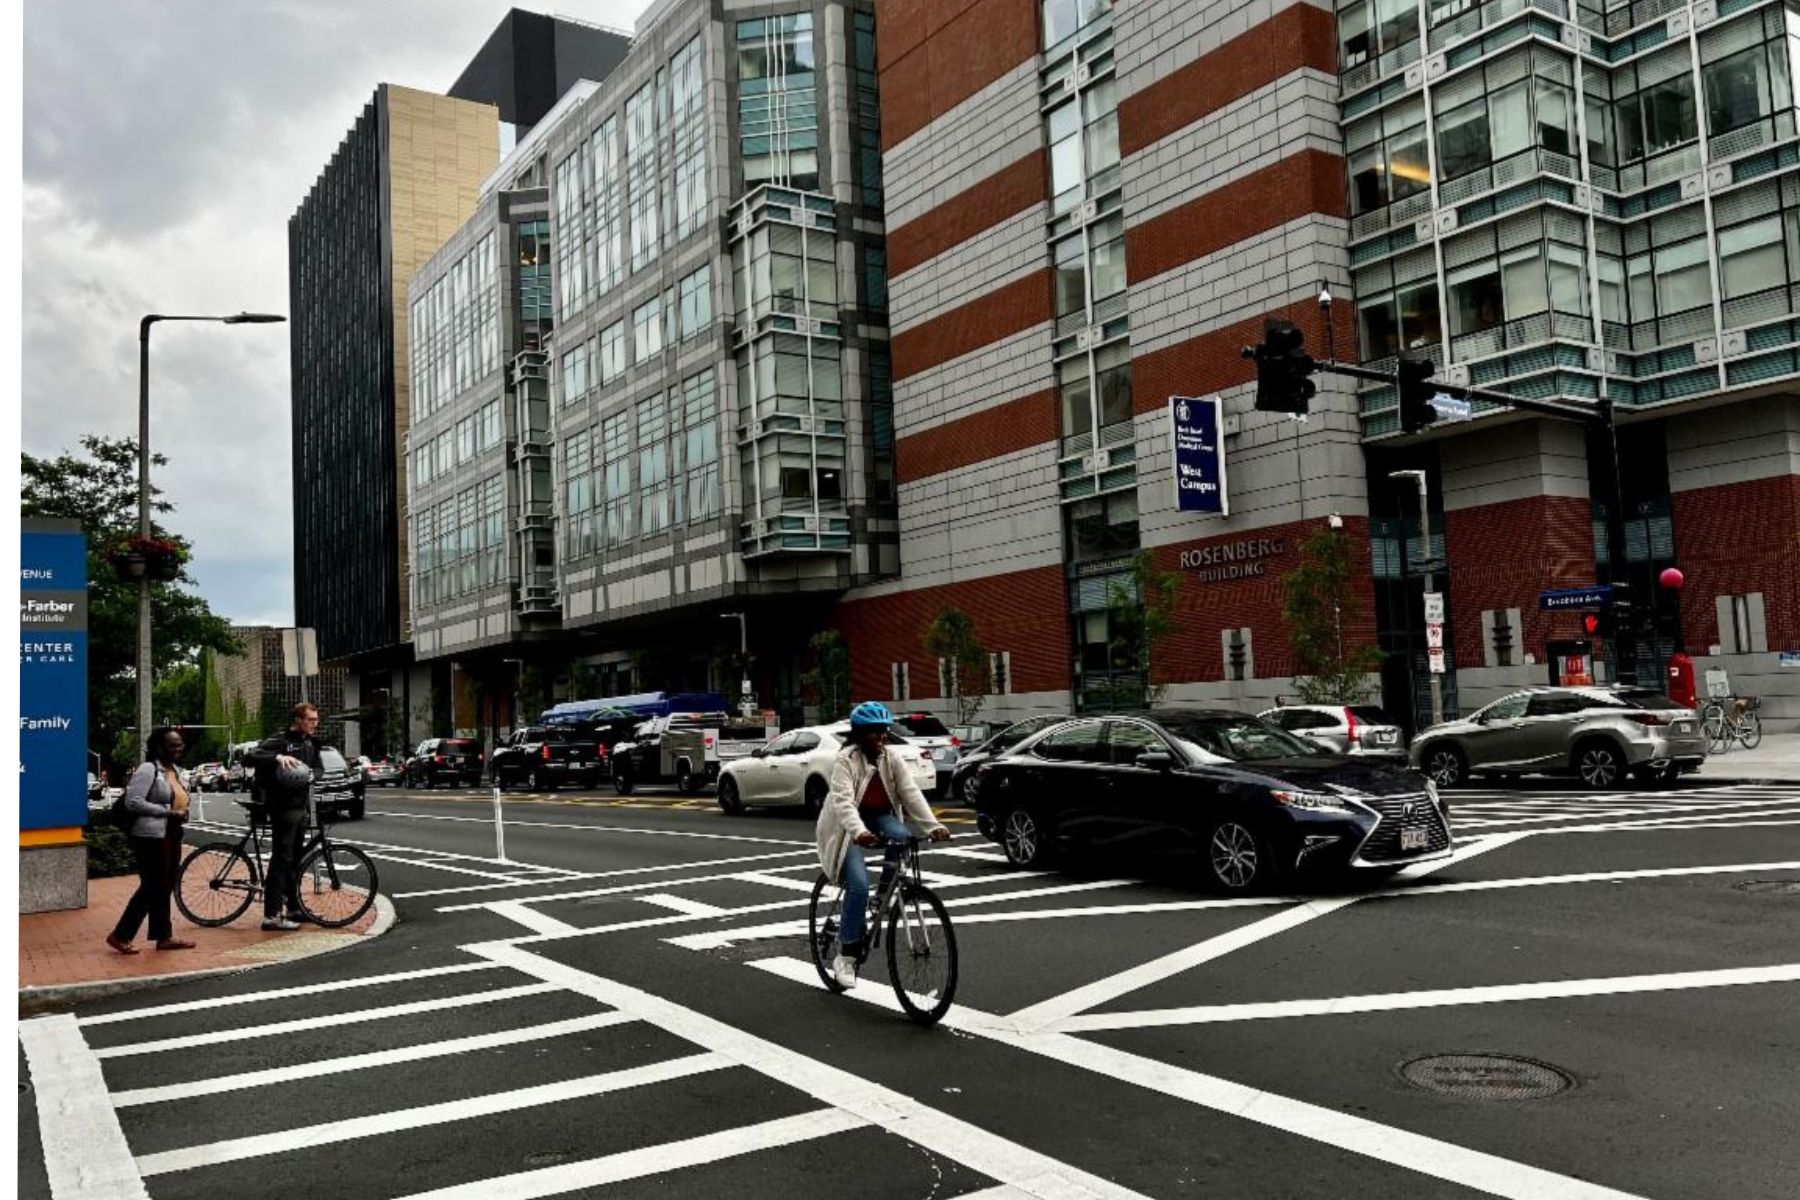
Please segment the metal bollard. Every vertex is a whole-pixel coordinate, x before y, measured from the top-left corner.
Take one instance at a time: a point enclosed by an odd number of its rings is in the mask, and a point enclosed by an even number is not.
[[[496,848],[496,858],[501,863],[508,863],[505,849],[502,810],[502,798],[500,786],[495,785],[491,791],[493,805]]]

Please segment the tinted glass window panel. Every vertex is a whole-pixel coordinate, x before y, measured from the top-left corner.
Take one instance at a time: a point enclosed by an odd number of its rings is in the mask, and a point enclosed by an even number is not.
[[[1098,763],[1105,760],[1101,741],[1103,726],[1101,722],[1095,721],[1073,725],[1054,731],[1037,744],[1036,751],[1040,756],[1054,761]]]
[[[1112,722],[1108,738],[1109,757],[1115,765],[1133,765],[1139,754],[1153,752],[1166,753],[1170,750],[1165,740],[1146,726],[1133,722]]]

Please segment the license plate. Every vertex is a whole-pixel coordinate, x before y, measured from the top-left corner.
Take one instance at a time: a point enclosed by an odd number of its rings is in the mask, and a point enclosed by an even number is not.
[[[1427,848],[1428,842],[1427,829],[1401,829],[1400,834],[1400,849],[1404,851],[1409,850],[1422,850]]]
[[[1687,734],[1693,732],[1694,727],[1690,722],[1682,721],[1676,721],[1673,726],[1674,731],[1681,734]]]
[[[1371,735],[1370,739],[1373,744],[1390,744],[1394,742],[1396,734],[1392,731],[1377,731]]]

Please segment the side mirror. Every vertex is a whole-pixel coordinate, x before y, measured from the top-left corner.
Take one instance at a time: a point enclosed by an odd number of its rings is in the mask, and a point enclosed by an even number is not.
[[[1166,752],[1158,751],[1156,752],[1145,752],[1138,755],[1135,760],[1135,765],[1147,769],[1165,771],[1172,769],[1174,762],[1173,756]]]
[[[759,759],[765,757],[767,753],[766,747],[759,747],[752,751],[751,757]]]

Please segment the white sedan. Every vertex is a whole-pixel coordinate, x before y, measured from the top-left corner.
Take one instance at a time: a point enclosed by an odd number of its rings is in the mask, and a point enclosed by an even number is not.
[[[787,731],[750,755],[728,762],[721,772],[717,795],[721,809],[733,816],[752,806],[804,804],[808,815],[817,815],[829,790],[829,776],[832,760],[845,744],[850,727],[842,722]],[[896,732],[889,731],[888,744],[901,752],[921,790],[929,793],[936,783],[936,770],[930,750],[920,750]]]

